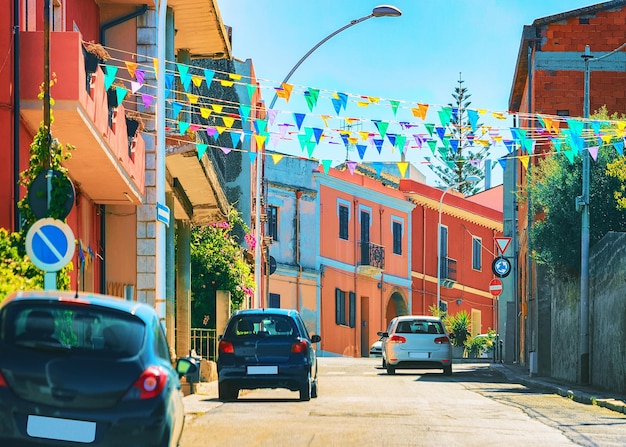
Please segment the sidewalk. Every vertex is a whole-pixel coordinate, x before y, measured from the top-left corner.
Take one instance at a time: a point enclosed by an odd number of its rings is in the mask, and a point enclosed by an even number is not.
[[[569,384],[546,377],[530,376],[527,368],[517,364],[511,364],[489,363],[490,369],[502,375],[508,382],[519,383],[528,387],[537,388],[569,398],[580,403],[600,406],[626,415],[626,396],[616,394],[586,386],[575,384]],[[218,398],[217,381],[201,382],[194,385],[194,393],[183,397],[185,412],[188,418],[203,414],[220,405]],[[464,363],[488,363],[475,359],[464,359]]]
[[[606,408],[621,413],[626,414],[626,395],[621,395],[583,385],[562,382],[551,378],[535,376],[531,376],[527,368],[517,364],[510,364],[490,363],[491,369],[504,376],[508,381],[522,384],[528,387],[538,388],[550,392],[569,398],[577,402]]]

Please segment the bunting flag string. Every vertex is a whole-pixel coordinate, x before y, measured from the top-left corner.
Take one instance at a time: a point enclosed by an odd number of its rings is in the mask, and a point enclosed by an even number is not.
[[[284,83],[272,89],[287,103],[295,96],[302,96],[309,113],[291,112],[280,109],[267,110],[267,119],[254,118],[251,105],[201,95],[203,81],[209,91],[213,82],[219,82],[222,87],[244,86],[250,100],[260,88],[268,88],[260,79],[248,84],[242,75],[222,72],[176,63],[175,70],[167,69],[165,74],[166,102],[173,112],[174,118],[165,118],[168,131],[177,131],[182,135],[191,132],[202,132],[213,138],[229,133],[233,148],[218,147],[227,154],[245,140],[243,135],[253,136],[257,147],[263,148],[269,138],[275,148],[284,140],[299,141],[301,149],[311,158],[319,145],[341,144],[347,149],[356,148],[360,161],[364,161],[369,148],[374,148],[381,157],[384,148],[390,149],[392,154],[396,147],[402,156],[409,150],[423,151],[423,159],[431,163],[427,150],[442,163],[447,163],[447,153],[457,154],[460,149],[473,148],[487,155],[492,147],[503,146],[507,152],[506,159],[518,158],[525,168],[532,156],[562,153],[571,161],[586,149],[596,161],[600,148],[610,147],[623,156],[626,120],[603,121],[545,115],[515,114],[521,123],[531,117],[541,126],[534,128],[485,126],[478,123],[479,118],[489,112],[483,109],[466,109],[468,127],[456,128],[452,121],[459,118],[459,110],[453,107],[386,99],[373,96],[327,91],[310,87],[304,88]],[[118,75],[118,65],[104,65],[104,88],[115,88],[118,103],[131,100],[146,112],[154,103],[157,86],[147,84],[146,80],[156,78],[157,61],[153,60],[153,68],[145,64],[115,59],[125,67],[130,80]],[[361,107],[386,105],[391,107],[394,120],[373,119],[341,116],[351,102]],[[313,113],[321,99],[329,99],[337,116]],[[408,112],[416,121],[395,121],[398,114]],[[505,119],[514,114],[491,112],[493,119]],[[428,119],[430,110],[438,116],[438,124]],[[349,125],[347,129],[333,124],[338,120]],[[501,166],[507,166],[503,158],[496,158]],[[175,90],[177,78],[183,91]],[[356,123],[361,127],[357,131],[350,130]],[[480,159],[466,161],[476,166]],[[511,156],[518,147],[521,155]],[[372,130],[359,130],[370,125]],[[324,125],[315,126],[316,120]],[[563,151],[564,144],[571,148]]]

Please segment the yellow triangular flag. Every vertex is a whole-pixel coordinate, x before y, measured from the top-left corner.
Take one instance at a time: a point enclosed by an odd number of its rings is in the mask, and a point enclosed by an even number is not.
[[[427,117],[426,116],[428,109],[428,104],[422,104],[418,103],[416,107],[411,109],[412,112],[414,116],[423,120]]]
[[[221,126],[215,126],[216,129],[219,135],[221,135],[226,129],[225,127]]]
[[[521,162],[523,166],[526,170],[528,169],[529,159],[530,157],[527,155],[523,156],[521,156],[519,157]]]
[[[239,74],[229,73],[229,78],[236,81],[240,80],[242,77],[243,76]]]
[[[134,77],[135,79],[135,73],[138,66],[138,64],[134,62],[131,62],[125,61],[125,63],[127,70],[133,79]]]
[[[221,85],[225,87],[232,87],[234,83],[233,81],[225,80],[220,80]]]
[[[191,104],[197,104],[198,102],[199,96],[194,94],[187,93],[186,95],[188,99]]]
[[[357,101],[357,106],[362,107],[368,107],[370,103],[365,101]]]
[[[377,97],[368,97],[369,101],[372,103],[377,103],[375,104],[379,103],[379,98]]]
[[[222,105],[212,104],[211,105],[212,109],[217,113],[222,113],[223,107]]]
[[[272,154],[272,158],[275,166],[283,157],[283,155],[281,154]]]
[[[478,114],[481,115],[485,114],[488,111],[485,109],[477,109]]]
[[[264,135],[262,135],[254,134],[256,144],[257,148],[257,151],[262,148],[265,141],[267,137]]]
[[[153,65],[155,74],[155,78],[158,79],[158,60],[157,58],[153,58]]]
[[[209,109],[204,107],[200,107],[200,110],[202,118],[207,119],[211,115],[212,111]]]
[[[281,90],[277,90],[277,96],[283,98],[287,102],[289,101],[290,97],[293,87],[293,85],[285,83],[282,83],[281,87],[283,88]]]
[[[200,87],[202,83],[203,79],[202,77],[198,76],[192,76],[192,80],[193,84],[197,87]]]
[[[332,116],[326,115],[321,115],[321,119],[324,121],[325,125],[325,127],[328,127],[328,120],[332,118]]]
[[[234,118],[232,117],[225,116],[223,117],[222,118],[224,123],[226,127],[230,129],[233,125],[234,121]]]
[[[356,122],[360,120],[356,118],[345,118],[346,123],[350,125],[354,124]]]
[[[354,137],[348,137],[347,139],[350,144],[355,145],[357,144],[358,140],[358,138]]]
[[[360,131],[358,132],[361,137],[362,140],[367,140],[369,137],[369,132],[364,131]]]
[[[402,177],[403,178],[405,178],[406,173],[408,166],[408,162],[398,162],[397,165],[399,170]]]

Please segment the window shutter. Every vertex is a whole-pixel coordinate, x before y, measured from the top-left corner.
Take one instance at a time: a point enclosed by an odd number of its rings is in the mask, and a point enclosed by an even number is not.
[[[354,292],[350,292],[349,295],[349,326],[353,329],[356,325],[356,295]]]

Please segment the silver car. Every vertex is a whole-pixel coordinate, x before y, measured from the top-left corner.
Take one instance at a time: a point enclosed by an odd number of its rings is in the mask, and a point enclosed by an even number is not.
[[[452,348],[448,334],[441,319],[433,316],[416,316],[400,316],[395,318],[390,322],[387,332],[381,332],[377,334],[383,338],[382,354],[383,358],[383,364],[386,368],[388,374],[395,374],[396,369],[442,369],[445,375],[452,375]]]

